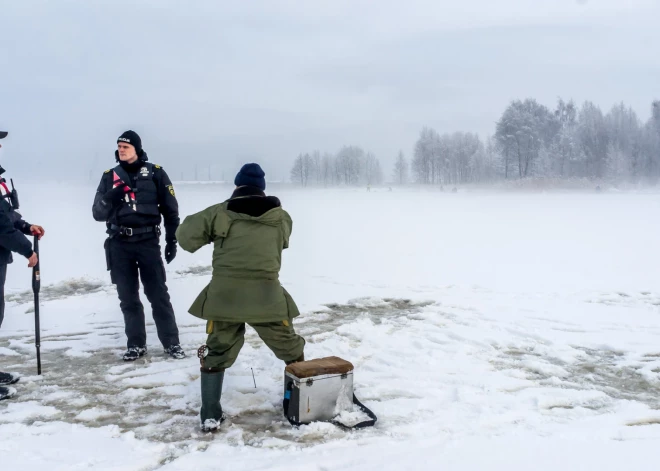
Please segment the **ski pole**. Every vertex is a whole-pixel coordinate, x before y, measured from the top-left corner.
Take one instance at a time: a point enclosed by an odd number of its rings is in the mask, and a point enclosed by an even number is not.
[[[38,375],[41,375],[40,337],[40,329],[39,306],[40,276],[39,244],[38,243],[39,239],[38,235],[34,235],[34,251],[37,255],[38,260],[36,265],[33,268],[32,286],[34,294],[35,312],[35,342],[37,357],[37,363]]]

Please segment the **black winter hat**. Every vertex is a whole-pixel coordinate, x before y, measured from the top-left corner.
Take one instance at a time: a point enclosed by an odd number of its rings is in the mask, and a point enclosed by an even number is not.
[[[243,166],[236,176],[234,182],[235,186],[250,186],[258,188],[262,191],[265,191],[266,186],[265,173],[259,165],[255,163],[248,163]]]
[[[135,132],[131,130],[127,130],[117,139],[117,143],[122,142],[127,143],[134,146],[136,150],[137,155],[141,157],[142,151],[142,145],[140,136]]]

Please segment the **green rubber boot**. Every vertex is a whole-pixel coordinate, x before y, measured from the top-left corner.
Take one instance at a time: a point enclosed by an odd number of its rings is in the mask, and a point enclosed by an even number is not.
[[[217,430],[224,419],[220,402],[224,375],[224,370],[216,372],[201,372],[201,392],[202,406],[200,411],[201,427],[203,432],[212,432]]]

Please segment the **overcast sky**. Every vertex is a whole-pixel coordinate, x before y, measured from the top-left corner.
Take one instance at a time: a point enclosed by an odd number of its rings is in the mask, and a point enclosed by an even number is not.
[[[409,157],[420,129],[426,125],[440,132],[477,131],[482,137],[493,132],[495,122],[511,99],[533,97],[551,107],[559,97],[594,101],[606,110],[620,100],[632,106],[645,121],[650,115],[650,102],[660,97],[660,0],[577,0],[281,1],[67,0],[0,0],[0,129],[11,132],[0,151],[0,163],[15,175],[25,175],[28,170],[51,174],[99,180],[101,171],[113,165],[117,136],[130,127],[140,134],[151,161],[164,165],[174,179],[193,177],[194,162],[199,162],[199,178],[206,178],[206,165],[213,163],[214,180],[232,174],[246,161],[260,161],[270,179],[287,178],[292,160],[300,152],[315,150],[335,152],[344,144],[355,144],[372,151],[384,162],[387,177],[399,148]]]

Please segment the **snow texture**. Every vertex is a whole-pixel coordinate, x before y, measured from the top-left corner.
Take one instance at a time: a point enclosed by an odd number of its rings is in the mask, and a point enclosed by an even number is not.
[[[125,345],[122,315],[105,267],[103,250],[104,226],[92,220],[89,208],[94,188],[75,188],[55,200],[36,201],[26,185],[21,202],[27,219],[43,225],[48,232],[41,244],[43,292],[41,310],[43,376],[36,375],[30,272],[20,257],[8,270],[6,317],[0,333],[0,370],[21,373],[15,398],[0,402],[0,450],[3,468],[26,471],[87,469],[120,471],[145,470],[357,470],[444,469],[459,470],[653,469],[660,440],[660,290],[660,252],[656,251],[660,220],[647,211],[658,204],[658,194],[552,194],[446,193],[400,190],[382,192],[347,189],[276,192],[295,221],[290,250],[284,251],[281,281],[304,313],[294,324],[307,341],[306,358],[335,355],[353,362],[355,395],[380,418],[375,427],[351,432],[325,422],[292,428],[281,412],[283,367],[250,328],[238,361],[225,375],[221,405],[228,418],[214,435],[199,431],[199,369],[195,349],[205,341],[204,323],[185,312],[209,279],[210,247],[191,255],[181,251],[167,269],[169,286],[187,358],[176,362],[162,353],[146,301],[149,354],[132,364],[120,361]],[[181,185],[176,188],[183,216],[223,200],[231,192],[228,185]],[[341,421],[364,420],[355,410],[340,414]],[[75,223],[80,238],[73,239],[66,228]]]

